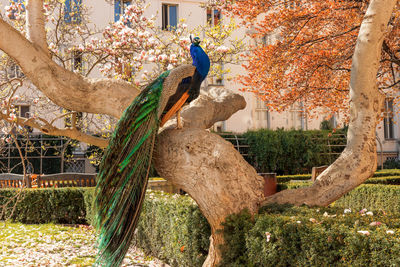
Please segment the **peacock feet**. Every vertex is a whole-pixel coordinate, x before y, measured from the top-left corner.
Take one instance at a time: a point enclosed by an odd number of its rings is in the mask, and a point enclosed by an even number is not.
[[[180,113],[181,109],[180,108],[177,112],[176,116],[177,118],[177,125],[175,129],[182,129],[183,127],[181,115]]]

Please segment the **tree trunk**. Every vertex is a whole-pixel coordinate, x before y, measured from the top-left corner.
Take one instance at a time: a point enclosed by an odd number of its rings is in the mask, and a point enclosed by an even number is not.
[[[159,174],[172,182],[175,186],[184,190],[196,201],[201,211],[210,224],[212,232],[209,254],[203,266],[215,266],[221,259],[219,247],[223,242],[223,236],[217,231],[222,229],[221,224],[229,214],[237,213],[246,208],[253,214],[257,212],[260,201],[264,198],[263,191],[263,180],[232,145],[217,135],[202,129],[189,128],[185,130],[165,130],[160,134],[155,153],[155,165]]]

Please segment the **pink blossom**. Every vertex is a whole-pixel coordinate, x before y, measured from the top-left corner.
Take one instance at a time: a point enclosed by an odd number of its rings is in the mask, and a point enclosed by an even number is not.
[[[382,224],[381,222],[375,221],[377,222],[372,222],[368,225],[373,226],[378,226]]]
[[[229,51],[229,48],[225,46],[220,46],[216,48],[216,51],[221,53],[225,53]]]
[[[363,235],[365,235],[369,236],[370,235],[369,231],[356,231],[359,233]]]
[[[268,242],[269,242],[271,237],[271,233],[269,232],[265,232],[266,240]]]

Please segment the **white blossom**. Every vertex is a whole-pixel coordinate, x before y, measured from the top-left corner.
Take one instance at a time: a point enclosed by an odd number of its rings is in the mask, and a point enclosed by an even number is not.
[[[365,231],[361,230],[360,231],[356,231],[359,233],[363,235],[368,235],[366,236],[370,235],[369,231]]]

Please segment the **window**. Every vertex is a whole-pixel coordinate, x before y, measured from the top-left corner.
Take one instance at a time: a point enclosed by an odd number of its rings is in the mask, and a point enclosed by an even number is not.
[[[261,43],[265,45],[269,45],[273,44],[272,37],[272,35],[271,34],[267,34],[263,36],[261,42],[263,42]]]
[[[267,107],[265,103],[260,97],[261,96],[256,96],[256,108],[255,110],[256,114],[257,128],[265,128],[270,129],[271,125],[271,121],[269,108]]]
[[[291,128],[305,130],[307,129],[307,125],[306,114],[304,111],[303,103],[301,102],[297,102],[293,104],[292,104],[289,110],[289,111],[291,115],[291,125],[288,125],[290,129]],[[336,121],[335,120],[334,116],[331,117],[332,122]]]
[[[65,0],[64,7],[64,22],[72,24],[77,24],[81,23],[81,10],[82,0]]]
[[[121,17],[125,12],[124,12],[127,6],[131,5],[131,1],[117,0],[115,0],[114,3],[114,20],[115,22],[119,21]]]
[[[15,20],[16,18],[15,14],[18,12],[25,11],[24,0],[13,0],[11,1],[10,2],[11,10],[8,12],[10,12],[9,17],[10,19]]]
[[[16,105],[15,107],[17,115],[24,118],[29,118],[30,106],[28,105]]]
[[[74,51],[72,54],[72,71],[80,73],[82,73],[83,69],[83,66],[82,53],[78,51]]]
[[[178,5],[162,4],[162,30],[171,30],[177,27],[178,21]]]
[[[394,139],[394,131],[393,112],[393,99],[386,99],[385,102],[384,122],[384,138],[387,139]]]
[[[216,26],[218,25],[221,19],[221,11],[213,8],[207,8],[207,23],[209,23],[209,25]]]
[[[24,76],[24,75],[19,66],[14,63],[12,63],[7,69],[7,74],[8,78],[12,79],[13,78],[23,78]]]

